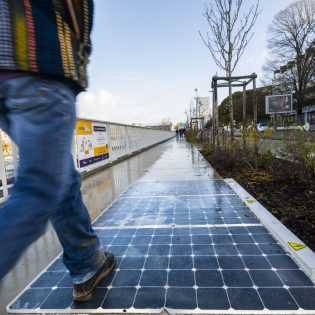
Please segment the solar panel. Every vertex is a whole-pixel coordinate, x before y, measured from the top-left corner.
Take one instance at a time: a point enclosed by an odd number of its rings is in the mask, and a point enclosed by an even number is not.
[[[301,313],[315,309],[315,288],[313,283],[305,274],[250,210],[228,186],[223,180],[208,181],[140,183],[132,184],[127,191],[98,218],[94,225],[105,249],[115,254],[117,261],[117,267],[114,273],[100,284],[92,301],[85,303],[72,302],[72,281],[60,257],[53,263],[20,295],[11,303],[9,310],[13,312],[43,313],[61,309],[63,313],[76,313],[91,310],[95,313],[110,312],[145,312],[167,308],[179,312],[183,310],[196,312],[207,311],[222,313],[250,310],[256,312],[264,310],[284,311],[297,310]]]

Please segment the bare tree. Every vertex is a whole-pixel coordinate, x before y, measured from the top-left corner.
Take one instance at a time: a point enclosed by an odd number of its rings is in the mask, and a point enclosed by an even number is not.
[[[186,120],[186,124],[189,124],[190,118],[188,112],[188,111],[189,110],[185,109]]]
[[[276,15],[268,28],[268,32],[269,36],[267,44],[269,56],[263,69],[269,77],[274,76],[272,80],[275,93],[284,92],[294,92],[297,100],[297,110],[298,114],[302,114],[302,106],[305,104],[307,91],[311,86],[315,86],[315,0],[301,0],[293,3]]]
[[[211,0],[210,4],[205,3],[205,10],[204,15],[207,20],[210,30],[205,38],[199,30],[199,33],[203,41],[210,51],[211,55],[217,66],[226,72],[226,76],[230,78],[253,35],[252,29],[256,21],[259,14],[259,0],[250,6],[246,12],[242,12],[243,0]],[[229,102],[230,122],[232,127],[233,122],[232,83],[230,79],[228,82],[229,88]],[[231,129],[232,139],[233,137],[233,127]]]

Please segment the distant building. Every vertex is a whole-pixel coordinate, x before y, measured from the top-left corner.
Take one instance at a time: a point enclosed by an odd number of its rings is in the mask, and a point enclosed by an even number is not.
[[[145,127],[156,130],[169,131],[173,131],[173,125],[170,121],[169,123],[161,124],[154,124],[146,125]]]

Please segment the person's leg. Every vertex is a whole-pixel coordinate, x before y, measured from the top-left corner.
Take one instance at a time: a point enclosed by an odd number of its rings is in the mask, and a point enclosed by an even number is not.
[[[8,133],[9,127],[9,122],[7,117],[7,113],[6,109],[4,105],[4,100],[1,96],[1,90],[0,93],[0,129],[5,132]]]
[[[91,226],[91,221],[87,210],[82,200],[81,190],[80,192],[81,176],[78,171],[74,168],[72,156],[69,155],[70,168],[72,171],[70,185],[67,189],[67,193],[64,199],[56,210],[52,213],[51,218],[52,223],[56,231],[63,248],[63,260],[66,266],[69,270],[74,283],[73,296],[73,300],[82,302],[90,300],[98,283],[112,271],[115,265],[115,257],[110,253],[104,251],[99,239]]]
[[[83,202],[80,189],[81,183],[81,176],[74,166],[72,155],[69,154],[69,169],[71,169],[71,181],[64,199],[55,211],[51,214],[51,221],[63,247],[63,259],[64,263],[69,270],[74,283],[80,283],[84,282],[93,276],[102,265],[105,259],[104,251],[99,239],[91,226],[91,221],[87,210]]]
[[[73,171],[69,166],[69,159],[72,138],[76,120],[75,111],[75,93],[65,84],[58,81],[44,79],[38,76],[29,76],[7,81],[1,85],[2,94],[5,93],[3,102],[10,127],[8,132],[19,147],[20,157],[20,163],[15,185],[11,196],[0,212],[0,279],[10,270],[26,248],[44,232],[48,220],[54,211],[67,196],[68,188],[71,184],[71,175]],[[83,249],[85,244],[81,244]]]

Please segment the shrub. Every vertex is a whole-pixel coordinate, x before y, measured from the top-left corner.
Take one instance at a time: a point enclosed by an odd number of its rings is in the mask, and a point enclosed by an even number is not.
[[[198,135],[198,131],[193,129],[188,129],[190,130],[186,130],[185,137],[186,135],[186,140],[191,143],[197,143],[198,137],[197,139]]]
[[[294,172],[295,175],[301,178],[305,177],[305,176],[309,178],[315,175],[315,146],[314,142],[309,142],[310,139],[307,133],[298,131],[299,130],[294,130],[287,134],[282,142],[282,147],[281,154],[283,158],[293,161],[295,164],[295,168],[290,172]]]

